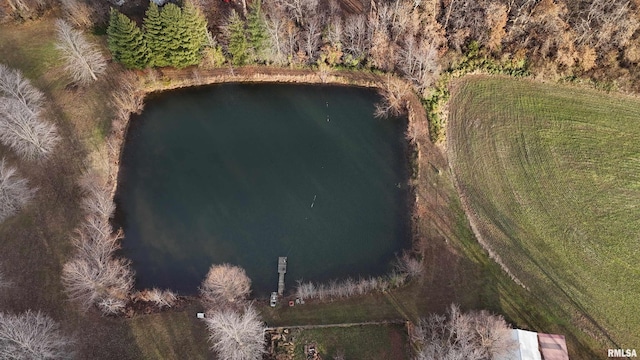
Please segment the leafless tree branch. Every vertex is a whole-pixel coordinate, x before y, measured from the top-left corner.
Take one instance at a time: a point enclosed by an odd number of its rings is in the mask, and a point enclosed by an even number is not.
[[[260,320],[256,311],[250,306],[241,314],[233,310],[227,309],[209,314],[205,320],[210,333],[209,339],[212,344],[211,348],[218,354],[220,358],[228,360],[256,360],[261,359],[264,351],[264,329],[263,324]]]
[[[97,80],[97,76],[106,71],[106,59],[97,46],[91,43],[84,35],[81,31],[73,29],[65,20],[58,20],[56,23],[58,40],[56,46],[61,51],[65,64],[65,68],[69,73],[75,82],[85,85]]]
[[[0,359],[15,360],[40,359],[68,359],[72,357],[71,348],[72,342],[62,334],[57,323],[49,317],[40,312],[34,312],[28,311],[19,315],[8,314],[0,312]]]
[[[246,299],[250,292],[251,281],[246,274],[245,270],[239,267],[226,264],[220,265],[212,265],[200,289],[202,298],[205,302],[219,306],[241,302]]]
[[[5,160],[3,158],[0,162],[0,223],[9,217],[20,211],[33,197],[35,190],[30,188],[26,179],[22,178],[16,174],[16,169],[5,164]]]
[[[20,72],[9,68],[4,65],[0,64],[0,141],[24,158],[30,160],[44,158],[52,152],[59,139],[55,125],[41,120],[42,103],[44,98],[41,92],[32,86],[27,80],[23,78]]]
[[[134,281],[133,273],[128,260],[114,257],[114,252],[120,248],[119,241],[122,237],[122,231],[113,232],[109,220],[113,212],[113,204],[107,187],[107,183],[97,176],[84,176],[81,184],[87,194],[82,202],[82,207],[87,213],[85,220],[77,231],[77,236],[72,240],[77,252],[74,257],[63,266],[62,280],[69,298],[80,303],[85,310],[95,306],[105,315],[119,314],[125,307],[129,300]]]
[[[4,96],[10,98],[18,100],[30,110],[32,114],[36,114],[41,108],[44,97],[42,93],[36,88],[31,85],[28,80],[23,77],[21,73],[17,70],[12,69],[3,64],[0,64],[0,96]]]
[[[462,313],[457,305],[452,305],[446,316],[433,314],[425,318],[421,319],[412,336],[412,341],[419,349],[415,360],[488,360],[506,355],[516,345],[510,336],[510,327],[501,316],[493,315],[485,311],[472,311],[468,313]]]

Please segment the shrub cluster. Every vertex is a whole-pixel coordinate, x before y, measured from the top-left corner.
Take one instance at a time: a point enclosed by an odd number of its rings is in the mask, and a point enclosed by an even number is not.
[[[169,308],[173,307],[176,303],[178,299],[177,295],[173,292],[169,290],[161,290],[157,288],[153,288],[150,290],[144,290],[136,292],[132,296],[133,301],[139,301],[151,303],[155,305],[159,309],[165,308]]]
[[[493,74],[500,74],[518,77],[529,76],[530,74],[526,60],[520,57],[507,57],[501,60],[496,60],[481,50],[477,42],[472,42],[469,46],[468,52],[458,61],[453,63],[448,70],[443,73],[429,95],[422,100],[427,111],[429,126],[429,133],[432,141],[437,142],[444,140],[444,132],[447,116],[445,105],[450,98],[449,83],[452,79],[458,78],[470,73],[477,72]]]
[[[302,300],[315,299],[320,301],[339,298],[347,298],[356,295],[363,295],[375,291],[383,291],[403,285],[407,279],[407,275],[397,272],[393,272],[386,276],[377,277],[361,278],[357,280],[350,278],[340,281],[334,280],[325,284],[299,281],[296,290],[296,296]]]
[[[346,298],[357,295],[363,295],[375,291],[379,291],[383,292],[389,289],[399,287],[406,283],[409,278],[417,278],[422,272],[423,264],[421,260],[412,256],[407,253],[404,253],[396,259],[394,266],[394,270],[387,275],[378,277],[361,278],[357,280],[350,278],[341,281],[333,280],[325,284],[319,283],[297,281],[296,296],[302,300],[315,299],[320,301],[341,298]]]

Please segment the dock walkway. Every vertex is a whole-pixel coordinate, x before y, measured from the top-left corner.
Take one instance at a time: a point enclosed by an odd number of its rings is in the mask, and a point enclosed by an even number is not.
[[[287,257],[279,257],[278,260],[278,272],[279,276],[278,285],[278,295],[282,296],[284,292],[285,284],[284,282],[285,274],[287,270]]]

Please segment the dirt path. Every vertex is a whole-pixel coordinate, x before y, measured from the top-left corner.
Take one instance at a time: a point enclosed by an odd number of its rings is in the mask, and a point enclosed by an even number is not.
[[[335,328],[333,327],[344,328],[358,326],[377,325],[400,324],[404,324],[407,322],[404,320],[389,320],[385,321],[360,322],[352,323],[344,323],[330,324],[308,325],[280,326],[276,327],[266,327],[264,331],[267,331],[285,328],[288,329],[307,329],[330,328]]]

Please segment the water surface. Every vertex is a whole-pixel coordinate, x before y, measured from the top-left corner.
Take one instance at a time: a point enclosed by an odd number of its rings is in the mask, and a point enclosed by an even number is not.
[[[138,288],[154,287],[169,288],[185,294],[194,294],[211,264],[226,262],[244,267],[253,282],[254,295],[262,296],[277,289],[277,256],[288,256],[287,289],[292,290],[297,279],[320,281],[348,276],[377,275],[386,272],[394,255],[410,244],[408,202],[406,146],[402,136],[407,122],[402,119],[373,119],[373,107],[379,96],[372,90],[351,87],[249,84],[225,84],[208,87],[168,92],[148,98],[143,114],[132,119],[122,158],[117,203],[116,223],[125,229],[122,254],[132,260]]]

